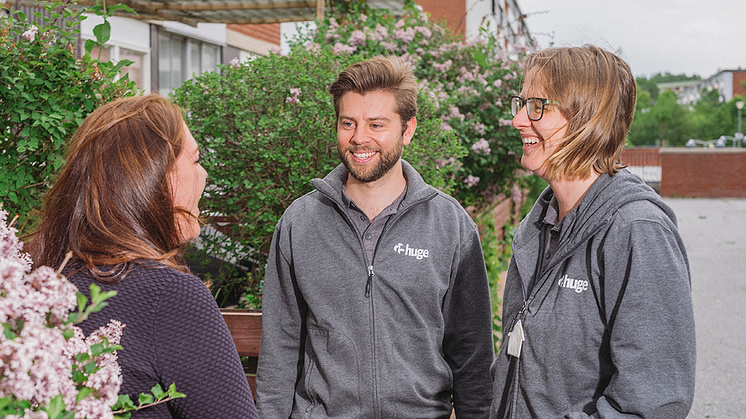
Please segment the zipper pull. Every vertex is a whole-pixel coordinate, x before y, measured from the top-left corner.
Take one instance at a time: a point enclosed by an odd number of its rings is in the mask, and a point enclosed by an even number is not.
[[[371,264],[368,268],[368,276],[365,289],[365,297],[368,298],[370,297],[371,289],[372,285],[373,271],[373,267]]]

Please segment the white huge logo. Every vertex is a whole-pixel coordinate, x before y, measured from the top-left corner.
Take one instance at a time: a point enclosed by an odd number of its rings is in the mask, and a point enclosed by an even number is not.
[[[394,251],[399,254],[405,253],[403,255],[414,257],[417,259],[429,258],[429,249],[419,249],[411,247],[407,244],[398,243],[398,244],[394,246]]]
[[[572,289],[577,293],[579,293],[588,289],[589,283],[587,280],[581,280],[569,278],[567,274],[559,279],[558,284],[561,287]]]

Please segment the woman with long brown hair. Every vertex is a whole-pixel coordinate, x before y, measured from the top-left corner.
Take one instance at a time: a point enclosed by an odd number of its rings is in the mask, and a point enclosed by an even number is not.
[[[118,355],[124,378],[120,392],[133,398],[159,384],[166,389],[172,382],[187,396],[134,413],[132,418],[257,418],[250,390],[230,334],[209,291],[199,279],[189,274],[182,258],[184,243],[199,236],[198,202],[204,189],[207,174],[200,164],[198,146],[184,122],[179,108],[160,96],[150,95],[115,101],[100,108],[86,119],[72,138],[63,172],[46,197],[42,222],[26,245],[36,265],[60,266],[69,250],[73,257],[64,270],[70,280],[86,295],[90,284],[96,283],[105,291],[114,290],[118,293],[103,310],[90,316],[81,326],[87,335],[113,318],[126,324],[121,341],[124,348]]]

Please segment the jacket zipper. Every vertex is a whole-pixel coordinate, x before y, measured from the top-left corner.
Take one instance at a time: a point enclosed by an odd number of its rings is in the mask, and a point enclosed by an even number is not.
[[[438,194],[434,192],[432,195],[412,203],[397,213],[393,219],[386,225],[379,238],[373,253],[373,259],[367,267],[367,276],[364,294],[365,298],[371,298],[374,272],[373,269],[373,262],[378,249],[378,245],[383,237],[393,224],[410,209],[416,205],[431,200]],[[374,409],[374,416],[380,419],[380,408],[378,404],[378,393],[376,376],[377,372],[375,367],[377,363],[375,335],[375,312],[372,298],[370,301],[372,322],[371,327],[371,345],[373,356],[373,375]],[[344,216],[348,224],[353,230],[358,239],[364,259],[367,261],[367,257],[364,246],[352,221],[342,205],[332,196],[317,188],[319,192],[326,196],[335,203],[340,210],[339,212]]]

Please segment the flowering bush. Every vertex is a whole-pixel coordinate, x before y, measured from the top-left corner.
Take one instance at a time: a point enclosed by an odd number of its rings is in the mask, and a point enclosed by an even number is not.
[[[136,410],[154,402],[153,396],[145,395],[139,406],[134,406],[128,396],[117,396],[123,379],[115,351],[123,348],[119,344],[124,326],[115,319],[86,338],[81,329],[74,325],[86,319],[90,313],[100,310],[107,304],[103,301],[115,295],[115,291],[101,293],[99,286],[91,285],[91,304],[86,308],[87,298],[63,276],[51,268],[42,266],[31,272],[31,261],[28,255],[22,252],[22,244],[16,237],[17,230],[6,224],[7,212],[0,210],[0,322],[4,330],[0,337],[0,417],[40,419],[85,418],[128,418],[130,410]],[[183,396],[172,386],[167,393],[155,387],[153,394],[160,401]],[[68,313],[78,305],[78,311]]]
[[[519,61],[525,54],[526,48],[519,45],[508,51],[502,48],[493,36],[484,30],[480,38],[464,41],[445,27],[430,21],[427,14],[418,10],[411,1],[407,1],[404,15],[396,16],[384,10],[369,9],[365,4],[350,3],[341,17],[331,17],[320,23],[315,31],[308,31],[293,41],[293,49],[313,48],[328,44],[337,52],[365,56],[395,54],[412,63],[421,86],[434,101],[436,114],[441,120],[441,130],[454,130],[460,142],[469,152],[461,161],[452,158],[442,161],[442,165],[451,164],[458,166],[454,195],[463,205],[487,206],[495,195],[509,191],[514,183],[521,144],[519,134],[510,126],[512,117],[509,110],[509,96],[521,90]]]
[[[249,280],[257,293],[276,222],[292,201],[311,190],[310,179],[324,176],[340,163],[336,148],[335,114],[328,88],[341,70],[364,58],[335,52],[329,47],[315,49],[299,49],[287,56],[273,54],[239,65],[223,67],[222,74],[208,73],[187,82],[175,91],[173,99],[186,110],[186,120],[195,138],[207,152],[200,160],[209,174],[209,186],[200,206],[212,216],[230,216],[230,224],[223,226],[221,231],[227,236],[208,236],[204,239],[209,254],[225,259],[246,258],[251,248],[255,271]],[[431,185],[448,191],[453,185],[454,165],[439,165],[447,157],[460,157],[464,152],[452,132],[442,131],[431,99],[423,91],[418,100],[419,111],[417,132],[411,143],[405,147],[403,157],[415,166]],[[213,292],[217,294],[222,289],[219,305],[227,304],[224,298],[232,285],[226,282],[231,273],[225,273],[222,278],[213,278]],[[219,218],[212,218],[211,225],[218,225]],[[243,275],[238,282],[247,280]]]
[[[124,60],[116,65],[95,60],[88,55],[77,59],[77,23],[84,18],[80,11],[70,11],[63,2],[51,2],[39,7],[46,8],[45,27],[29,25],[24,14],[19,11],[12,11],[10,16],[0,20],[0,146],[3,151],[0,156],[0,200],[4,201],[6,209],[21,214],[22,227],[45,192],[58,169],[63,165],[67,140],[86,116],[102,104],[133,93],[135,85],[126,78],[115,80],[122,66],[129,63]],[[109,36],[108,21],[94,29],[99,39],[86,41],[86,49],[107,42]],[[92,10],[106,17],[122,6],[114,6],[104,11],[97,7]],[[67,23],[57,26],[51,22],[64,18]]]

